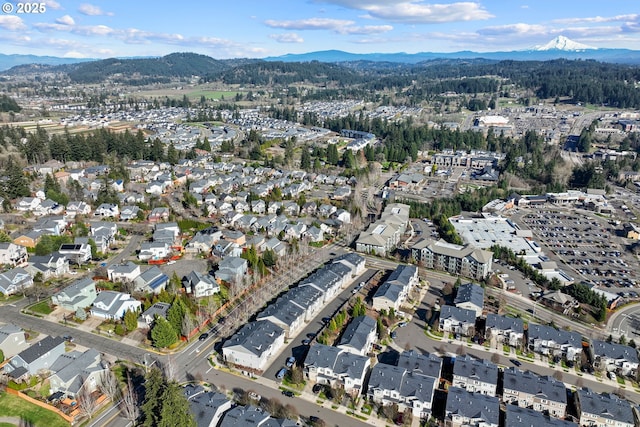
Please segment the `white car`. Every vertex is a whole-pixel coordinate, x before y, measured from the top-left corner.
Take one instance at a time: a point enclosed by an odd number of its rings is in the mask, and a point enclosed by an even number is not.
[[[176,263],[176,262],[175,260],[171,260],[167,262],[167,265],[171,265]]]
[[[254,392],[250,392],[248,395],[249,399],[253,400],[254,401],[259,401],[261,400],[261,396],[258,394]]]

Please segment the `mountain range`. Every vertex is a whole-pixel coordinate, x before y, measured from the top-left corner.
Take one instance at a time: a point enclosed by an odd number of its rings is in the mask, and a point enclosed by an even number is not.
[[[299,54],[287,54],[280,56],[262,58],[265,61],[300,62],[309,62],[314,61],[330,63],[343,63],[364,61],[409,64],[415,64],[436,59],[485,59],[489,60],[542,61],[562,58],[567,59],[573,59],[594,60],[602,62],[636,65],[640,63],[640,50],[600,48],[594,48],[571,40],[563,36],[558,36],[548,43],[525,50],[513,51],[482,52],[464,51],[444,53],[440,52],[396,53],[370,53],[362,54],[333,50],[318,51]],[[5,71],[13,67],[33,64],[55,66],[59,65],[83,63],[102,60],[87,58],[65,58],[49,56],[22,55],[14,54],[10,55],[0,54],[0,71]],[[213,59],[202,55],[198,55],[200,60]],[[30,66],[32,70],[39,68],[38,66]],[[107,61],[117,61],[113,58]],[[123,60],[132,58],[117,58]]]

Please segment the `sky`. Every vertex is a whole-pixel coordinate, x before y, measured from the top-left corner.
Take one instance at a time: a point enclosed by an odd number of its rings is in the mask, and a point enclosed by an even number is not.
[[[234,58],[259,58],[334,49],[355,53],[436,52],[455,52],[465,50],[481,52],[522,50],[545,44],[560,34],[590,47],[640,49],[640,6],[636,0],[496,0],[470,1],[432,0],[122,0],[99,1],[43,0],[37,11],[13,0],[0,0],[0,53],[89,58],[160,56],[175,52],[196,52],[219,59]]]

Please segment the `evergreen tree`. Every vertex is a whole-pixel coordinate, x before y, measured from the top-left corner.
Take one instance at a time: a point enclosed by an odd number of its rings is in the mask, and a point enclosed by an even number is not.
[[[157,318],[153,327],[151,330],[151,336],[152,342],[154,347],[159,348],[165,348],[173,344],[177,341],[178,337],[177,333],[173,326],[163,317],[157,317]]]
[[[337,165],[339,161],[339,157],[336,144],[329,144],[326,151],[326,162],[332,165]]]
[[[196,427],[196,422],[191,412],[189,403],[183,393],[182,388],[177,382],[172,381],[167,384],[161,397],[161,402],[160,418],[157,425],[159,427]]]
[[[27,178],[24,174],[20,165],[15,162],[11,156],[3,174],[7,179],[3,181],[2,189],[5,195],[10,199],[29,196],[30,192],[29,186]]]
[[[127,310],[124,315],[123,320],[125,326],[126,332],[130,332],[134,331],[137,327],[137,318],[138,316],[136,312],[132,310]]]
[[[154,427],[158,425],[160,419],[161,403],[161,399],[165,383],[164,379],[160,370],[156,368],[152,368],[146,375],[144,385],[145,390],[144,397],[144,401],[140,408],[143,421],[141,425],[144,427]]]
[[[309,170],[311,166],[311,157],[309,152],[309,148],[305,145],[302,149],[301,158],[301,169],[305,170]]]
[[[176,296],[172,304],[167,313],[167,319],[170,324],[173,328],[176,334],[180,334],[182,329],[182,325],[183,319],[187,311],[187,309],[184,303],[180,297]]]

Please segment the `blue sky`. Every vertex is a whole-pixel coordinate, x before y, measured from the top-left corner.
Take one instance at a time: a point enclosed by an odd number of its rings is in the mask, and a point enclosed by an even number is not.
[[[197,52],[217,58],[261,57],[334,49],[357,53],[384,52],[450,52],[469,50],[480,52],[518,50],[544,44],[560,34],[591,47],[627,48],[640,50],[640,8],[636,0],[494,0],[472,1],[428,0],[173,0],[120,0],[102,1],[44,0],[44,13],[17,13],[17,1],[0,0],[4,4],[0,13],[0,53],[11,53],[94,58],[164,55],[173,52]]]

